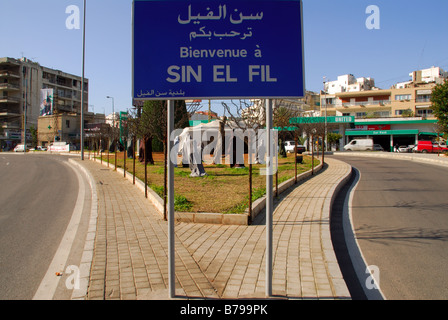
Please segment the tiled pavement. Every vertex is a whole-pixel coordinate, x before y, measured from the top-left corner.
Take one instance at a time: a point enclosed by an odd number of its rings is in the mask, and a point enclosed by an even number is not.
[[[168,226],[141,191],[121,175],[95,162],[77,160],[89,171],[95,181],[98,200],[97,230],[88,290],[86,299],[168,299],[168,242],[167,238]],[[334,159],[326,159],[327,167],[320,173],[280,196],[275,202],[274,223],[273,294],[275,298],[349,299],[350,295],[340,272],[331,242],[329,220],[330,203],[335,189],[343,178],[347,178],[352,168],[346,164]],[[264,213],[260,215],[253,226],[240,226],[184,223],[176,223],[176,298],[182,299],[195,298],[265,298],[265,236]]]

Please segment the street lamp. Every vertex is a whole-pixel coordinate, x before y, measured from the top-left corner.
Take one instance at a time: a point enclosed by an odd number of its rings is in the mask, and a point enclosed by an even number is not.
[[[86,18],[86,0],[84,0],[84,6],[83,27],[83,51],[82,72],[81,93],[81,111],[80,138],[81,160],[84,160],[84,93],[85,71],[85,40]]]
[[[116,160],[117,156],[117,145],[115,131],[115,120],[114,103],[114,98],[110,96],[108,96],[105,98],[112,99],[112,109],[113,125],[113,129],[112,129],[114,141],[114,145],[115,161],[115,171],[117,166]]]
[[[326,76],[323,77],[324,90],[324,94],[325,112],[325,147],[323,147],[323,152],[327,151],[328,145],[327,127],[327,108],[326,91]]]
[[[114,104],[114,98],[110,96],[108,96],[105,98],[112,99],[112,110],[113,124],[114,129],[115,127],[115,119]]]

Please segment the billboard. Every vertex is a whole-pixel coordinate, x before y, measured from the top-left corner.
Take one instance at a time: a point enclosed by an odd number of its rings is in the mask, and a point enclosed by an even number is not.
[[[183,1],[168,0],[162,1],[133,0],[133,101],[156,99],[165,100],[247,98],[298,98],[304,96],[304,67],[302,13],[302,0],[242,0],[205,1],[201,0]]]
[[[40,101],[41,101],[40,107],[40,111],[39,115],[42,116],[46,116],[53,115],[54,97],[53,93],[53,89],[41,89],[41,97]]]

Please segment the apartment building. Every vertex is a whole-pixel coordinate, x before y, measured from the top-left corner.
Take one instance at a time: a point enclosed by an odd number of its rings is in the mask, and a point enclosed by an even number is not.
[[[79,151],[80,145],[80,124],[81,116],[75,113],[58,113],[39,117],[38,124],[38,146],[48,147],[53,142],[61,141],[69,143]],[[85,138],[87,139],[89,130],[87,128],[93,124],[101,126],[106,124],[106,119],[104,114],[100,114],[86,113],[84,117],[85,125]]]
[[[342,133],[345,138],[340,142],[344,144],[355,138],[373,137],[375,142],[383,146],[384,150],[389,150],[395,145],[409,145],[414,144],[419,140],[429,140],[437,134],[437,120],[433,115],[431,107],[431,94],[434,86],[448,78],[448,74],[440,68],[434,68],[416,71],[410,74],[412,80],[394,85],[389,89],[379,89],[374,87],[368,90],[335,92],[331,93],[321,92],[321,113],[330,116],[349,116],[354,118],[353,128]]]
[[[372,90],[375,86],[375,82],[373,78],[369,78],[363,77],[357,78],[352,74],[348,74],[346,75],[338,76],[338,79],[335,81],[324,82],[324,91],[329,94],[333,94],[343,92],[355,92],[368,90]]]
[[[38,119],[43,116],[68,114],[79,115],[81,111],[81,86],[82,78],[71,74],[45,67],[26,58],[17,59],[6,57],[0,59],[0,138],[3,150],[9,150],[24,140],[24,128],[26,122],[27,134],[27,139],[30,138],[29,127],[38,128]],[[89,81],[85,78],[84,91],[84,112],[88,113],[88,101]]]

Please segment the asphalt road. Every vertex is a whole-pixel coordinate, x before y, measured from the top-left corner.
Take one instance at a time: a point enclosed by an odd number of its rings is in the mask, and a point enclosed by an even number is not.
[[[61,162],[67,161],[67,157],[44,155],[9,155],[0,153],[0,296],[1,300],[28,300],[32,299],[53,258],[70,220],[77,199],[79,187],[78,180],[72,169]]]
[[[396,300],[401,299],[448,299],[448,199],[447,195],[448,183],[448,169],[441,167],[409,161],[354,157],[337,158],[360,170],[360,180],[353,197],[353,222],[356,235],[367,265],[376,265],[379,270],[379,285],[386,299]]]

